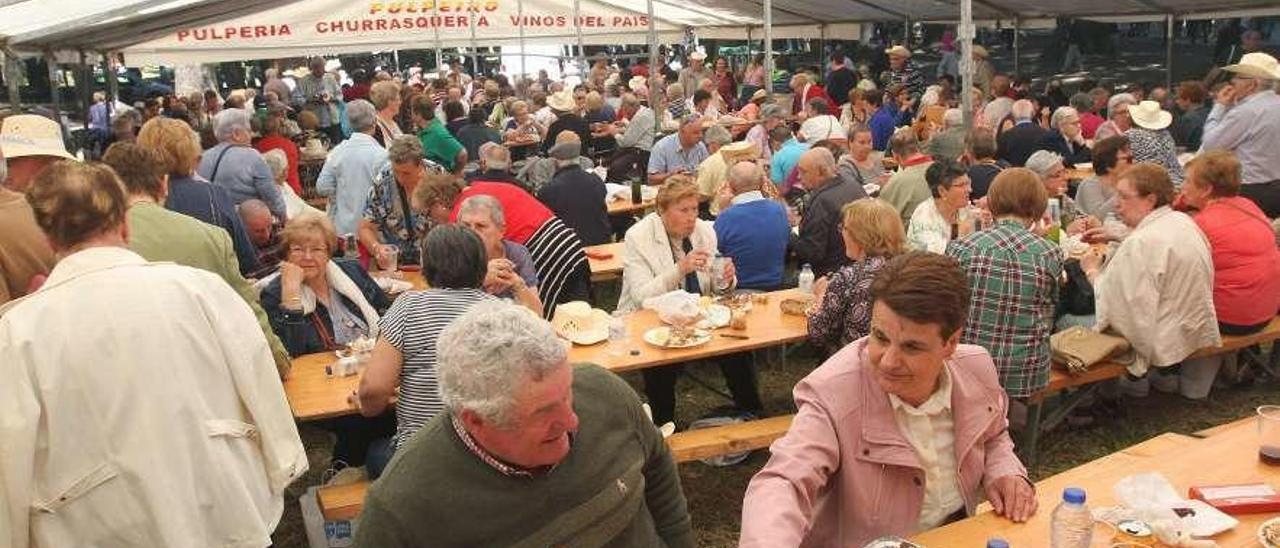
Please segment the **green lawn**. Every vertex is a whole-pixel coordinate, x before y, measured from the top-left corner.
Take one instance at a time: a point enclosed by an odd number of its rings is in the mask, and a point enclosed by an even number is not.
[[[1280,402],[1275,384],[1260,384],[1216,390],[1208,402],[1189,402],[1179,397],[1154,393],[1147,398],[1126,400],[1119,415],[1102,418],[1086,428],[1061,427],[1041,437],[1039,463],[1032,472],[1033,479],[1043,478],[1165,432],[1190,433],[1249,415],[1257,405]],[[767,451],[758,451],[746,462],[735,467],[718,468],[690,462],[681,466],[681,476],[700,547],[736,547],[742,496],[751,477],[768,459]],[[300,429],[311,460],[312,470],[290,488],[285,515],[273,538],[278,547],[306,547],[297,500],[305,488],[320,483],[320,472],[327,462],[332,441],[330,434],[304,424]],[[814,357],[805,355],[807,349],[802,347],[791,353],[785,366],[779,363],[762,365],[759,370],[762,393],[768,414],[782,414],[794,411],[790,394],[791,387],[818,364]],[[678,388],[677,416],[682,426],[726,402],[723,398],[683,378]],[[707,363],[689,368],[692,373],[716,386],[724,386],[717,369]],[[626,374],[625,378],[638,390],[641,386],[638,374]]]

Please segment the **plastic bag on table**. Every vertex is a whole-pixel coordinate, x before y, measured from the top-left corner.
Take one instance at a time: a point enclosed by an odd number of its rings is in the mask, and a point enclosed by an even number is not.
[[[1115,484],[1114,491],[1118,501],[1133,512],[1133,519],[1139,519],[1150,524],[1162,541],[1175,546],[1196,546],[1199,544],[1188,544],[1192,537],[1204,538],[1213,536],[1231,529],[1238,525],[1238,520],[1199,500],[1189,500],[1179,496],[1167,479],[1157,472],[1127,476]]]
[[[697,322],[703,316],[700,304],[700,296],[681,290],[675,290],[658,296],[648,298],[643,301],[643,307],[657,312],[660,320],[667,324],[675,326],[689,326]]]

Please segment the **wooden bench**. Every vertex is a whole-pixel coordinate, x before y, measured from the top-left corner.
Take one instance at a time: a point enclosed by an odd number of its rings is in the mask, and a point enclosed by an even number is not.
[[[1042,417],[1044,401],[1050,397],[1058,395],[1071,388],[1089,387],[1103,381],[1117,379],[1126,374],[1126,366],[1112,362],[1104,362],[1096,365],[1083,375],[1072,375],[1055,367],[1051,370],[1049,385],[1029,397],[1027,426],[1017,441],[1025,464],[1030,468],[1035,464],[1039,434],[1050,429],[1066,417],[1068,413],[1084,400],[1088,391],[1082,391],[1066,401],[1047,416]],[[1237,336],[1223,335],[1219,346],[1202,348],[1192,353],[1187,359],[1206,357],[1244,350],[1255,345],[1280,340],[1280,316],[1270,322],[1267,327],[1257,333]],[[1272,354],[1273,362],[1276,354],[1273,348]]]
[[[704,429],[680,432],[666,439],[674,460],[679,463],[693,461],[723,455],[765,448],[787,432],[794,415],[786,415]],[[350,484],[322,487],[317,490],[318,504],[325,519],[331,521],[352,519],[360,513],[369,482],[363,481]]]

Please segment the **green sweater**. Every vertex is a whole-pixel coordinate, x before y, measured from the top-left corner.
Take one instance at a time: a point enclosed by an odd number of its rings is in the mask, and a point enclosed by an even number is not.
[[[579,365],[574,369],[574,407],[581,423],[568,456],[548,475],[535,478],[506,477],[469,452],[453,428],[448,412],[438,415],[397,452],[382,476],[368,492],[356,538],[356,547],[382,548],[420,546],[445,547],[555,546],[590,547],[693,547],[691,525],[675,465],[659,432],[643,412],[638,397],[622,379],[597,366]]]
[[[212,272],[220,277],[244,299],[256,316],[271,349],[279,373],[283,379],[291,366],[288,353],[271,328],[266,315],[251,284],[241,276],[230,236],[221,228],[169,210],[155,203],[142,201],[133,204],[126,213],[129,230],[129,248],[151,262],[171,262]]]

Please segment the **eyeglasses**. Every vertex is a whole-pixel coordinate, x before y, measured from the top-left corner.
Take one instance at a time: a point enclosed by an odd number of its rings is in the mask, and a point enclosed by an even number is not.
[[[328,255],[329,251],[327,248],[321,247],[312,247],[290,246],[288,252],[290,255],[294,255],[302,257],[309,256],[324,256]]]

